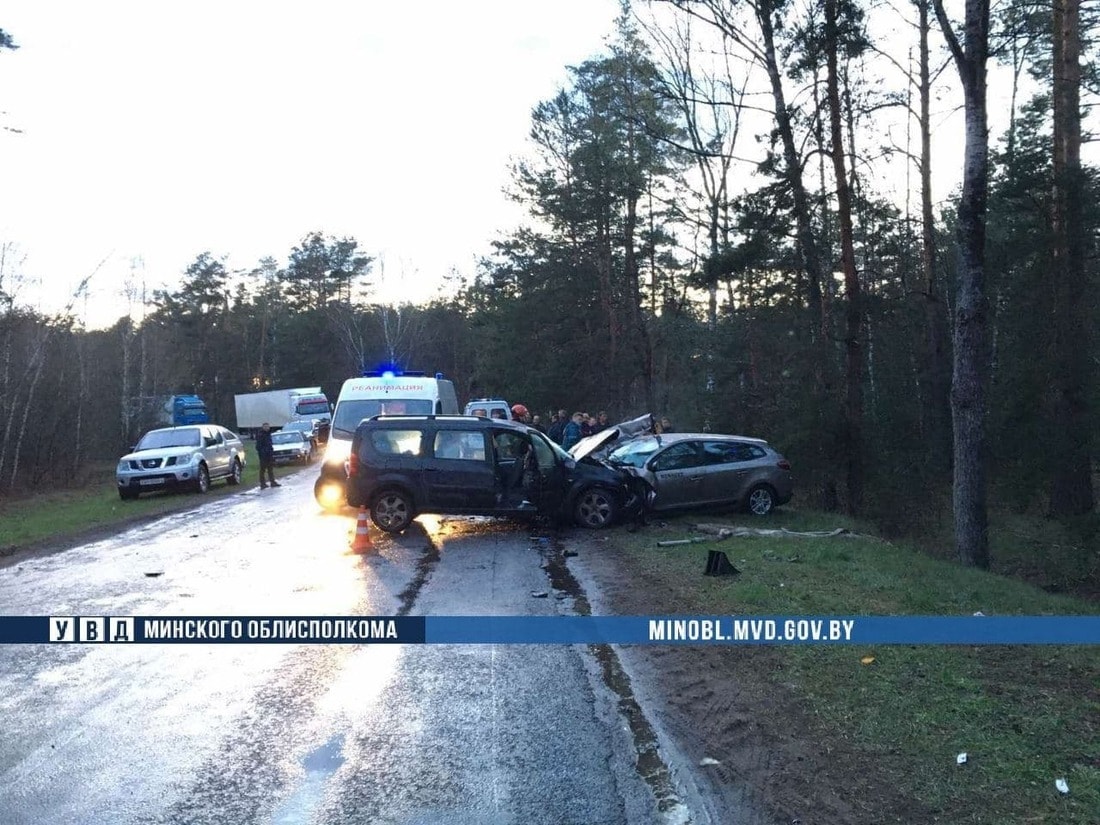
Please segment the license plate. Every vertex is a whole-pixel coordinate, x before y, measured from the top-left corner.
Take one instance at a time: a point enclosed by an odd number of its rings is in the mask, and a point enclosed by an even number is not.
[[[142,479],[138,481],[140,486],[154,486],[161,485],[164,483],[163,479]]]

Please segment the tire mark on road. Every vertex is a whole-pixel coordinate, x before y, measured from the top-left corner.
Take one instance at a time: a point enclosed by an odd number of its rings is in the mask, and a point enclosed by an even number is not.
[[[429,534],[426,538],[426,545],[422,556],[418,559],[415,574],[408,584],[398,595],[399,606],[396,612],[396,616],[405,616],[410,613],[421,591],[430,578],[440,559],[440,547]]]
[[[613,646],[606,644],[589,644],[588,649],[599,665],[603,683],[617,698],[618,711],[629,727],[637,757],[635,767],[638,774],[651,790],[659,811],[667,821],[687,825],[692,821],[676,787],[669,767],[660,753],[658,736],[633,692],[630,680]],[[539,542],[544,561],[543,567],[553,588],[566,594],[572,599],[573,613],[584,616],[592,615],[590,603],[582,587],[568,568],[565,551],[559,536],[553,536],[549,543]]]

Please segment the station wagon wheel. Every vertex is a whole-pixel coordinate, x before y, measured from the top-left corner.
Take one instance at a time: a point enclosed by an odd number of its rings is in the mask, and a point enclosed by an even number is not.
[[[230,485],[240,485],[242,478],[242,468],[239,460],[235,458],[232,463],[230,475],[227,479],[227,483]]]
[[[775,495],[772,489],[766,485],[759,485],[751,490],[747,498],[747,508],[752,515],[761,516],[765,516],[770,514],[773,510],[775,506]]]
[[[210,479],[209,472],[205,464],[200,464],[198,470],[195,485],[197,492],[205,494],[209,489],[210,485]]]
[[[592,487],[583,491],[578,498],[574,507],[574,519],[579,526],[594,529],[603,529],[613,524],[617,516],[618,507],[613,494],[606,490],[598,487]]]
[[[411,500],[406,494],[396,490],[388,490],[380,493],[375,497],[370,508],[372,520],[381,530],[392,533],[398,533],[406,529],[413,519],[415,514]]]

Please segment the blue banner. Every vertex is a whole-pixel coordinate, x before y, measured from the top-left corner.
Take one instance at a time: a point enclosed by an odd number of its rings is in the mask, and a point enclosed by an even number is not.
[[[1100,644],[1100,616],[1018,617],[946,617],[784,616],[514,617],[426,617],[426,643],[470,643],[526,644],[551,643],[795,645],[804,644],[956,644],[977,645],[1000,644]]]
[[[917,645],[930,644],[969,645],[1100,644],[1100,616],[917,616],[895,617],[855,616],[440,616],[418,617],[335,616],[30,617],[0,617],[0,643],[127,643],[430,644],[607,644],[686,645]]]

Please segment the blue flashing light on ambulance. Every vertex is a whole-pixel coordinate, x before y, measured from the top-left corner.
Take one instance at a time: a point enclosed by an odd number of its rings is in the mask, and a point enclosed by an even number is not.
[[[345,463],[350,454],[352,439],[360,422],[378,415],[429,415],[460,414],[453,382],[436,373],[432,378],[422,372],[404,371],[395,365],[387,364],[344,382],[332,415],[328,444],[314,490],[316,500],[325,509],[338,509],[344,505],[346,473]]]

